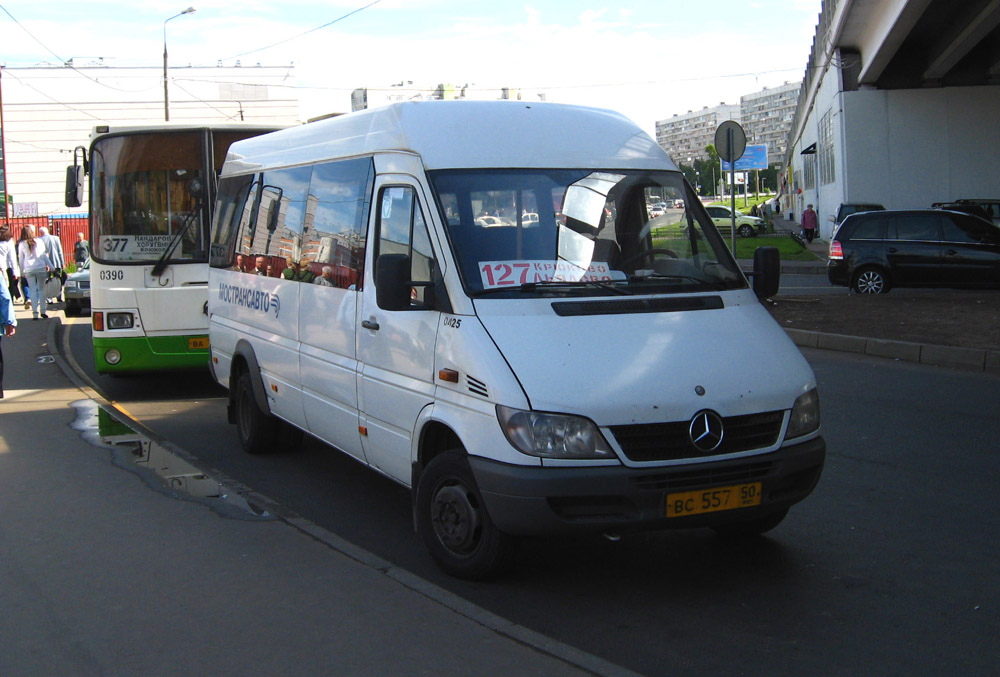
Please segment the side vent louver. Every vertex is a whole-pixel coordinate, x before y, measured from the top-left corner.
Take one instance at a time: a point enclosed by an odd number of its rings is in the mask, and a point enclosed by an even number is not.
[[[485,398],[488,397],[488,391],[485,383],[467,375],[466,377],[469,391],[474,394]]]

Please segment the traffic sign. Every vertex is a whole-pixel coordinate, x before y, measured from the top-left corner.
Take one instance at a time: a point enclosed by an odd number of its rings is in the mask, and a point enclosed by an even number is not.
[[[732,120],[726,120],[718,128],[715,135],[715,146],[720,158],[728,162],[734,162],[743,156],[746,146],[746,134],[740,124]]]

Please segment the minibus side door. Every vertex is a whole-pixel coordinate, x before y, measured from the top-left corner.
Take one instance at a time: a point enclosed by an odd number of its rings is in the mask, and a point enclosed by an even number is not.
[[[394,177],[390,175],[376,179],[376,197],[372,217],[373,225],[361,302],[358,336],[359,378],[359,406],[365,456],[370,463],[389,476],[408,484],[411,476],[411,438],[417,418],[422,409],[433,402],[435,346],[441,314],[423,304],[425,288],[418,283],[431,282],[436,259],[428,235],[426,216],[429,212],[422,203],[420,187],[409,177]],[[411,280],[418,285],[411,288],[409,307],[401,310],[386,310],[379,306],[374,282],[376,262],[380,254],[404,254],[410,257]]]

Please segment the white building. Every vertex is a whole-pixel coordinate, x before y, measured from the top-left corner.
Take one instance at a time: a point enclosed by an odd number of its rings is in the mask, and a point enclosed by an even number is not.
[[[391,104],[404,101],[469,99],[476,100],[509,100],[546,101],[545,93],[517,88],[500,87],[496,88],[483,87],[473,84],[456,85],[442,84],[423,86],[415,85],[413,81],[402,81],[387,87],[354,89],[351,96],[352,112]]]
[[[1000,156],[995,152],[1000,136],[996,113],[1000,108],[1000,34],[994,29],[1000,22],[1000,10],[994,2],[953,3],[947,0],[895,0],[891,2],[825,0],[788,142],[791,151],[786,166],[783,207],[797,219],[807,204],[813,204],[820,216],[820,236],[828,240],[834,226],[828,220],[844,202],[879,203],[890,209],[929,208],[932,203],[963,198],[1000,198]]]
[[[709,145],[714,144],[715,131],[721,123],[727,120],[740,121],[740,105],[721,104],[712,108],[706,107],[696,112],[689,111],[681,115],[675,114],[670,118],[656,122],[656,140],[676,164],[683,163],[689,166],[695,159],[708,160],[708,155],[704,149]]]
[[[98,62],[83,64],[44,65],[30,68],[4,67],[0,75],[7,191],[15,205],[37,205],[38,215],[68,213],[64,203],[66,167],[73,162],[73,148],[87,145],[92,128],[104,124],[163,124],[165,117],[163,73],[161,68],[115,67]],[[171,122],[223,122],[242,121],[272,124],[289,124],[299,120],[299,107],[292,67],[178,67],[169,68],[169,118]]]

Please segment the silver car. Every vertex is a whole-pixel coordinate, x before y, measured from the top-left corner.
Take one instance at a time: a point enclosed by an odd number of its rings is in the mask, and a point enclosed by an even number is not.
[[[89,310],[91,305],[90,296],[90,280],[89,259],[78,267],[77,271],[67,276],[63,289],[63,296],[65,303],[64,310],[65,316],[79,316],[84,309]]]

